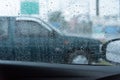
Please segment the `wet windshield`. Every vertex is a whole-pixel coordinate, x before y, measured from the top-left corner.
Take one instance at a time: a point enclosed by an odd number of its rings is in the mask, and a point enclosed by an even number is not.
[[[101,65],[113,65],[112,61],[106,60],[106,53],[101,49],[103,45],[104,44],[110,40],[118,38],[120,38],[120,0],[0,0],[0,60],[18,61],[37,62],[53,63],[66,64],[74,64]]]

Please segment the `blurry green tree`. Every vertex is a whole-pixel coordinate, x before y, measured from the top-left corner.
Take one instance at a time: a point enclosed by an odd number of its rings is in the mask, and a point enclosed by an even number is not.
[[[64,16],[63,16],[61,11],[57,11],[50,13],[48,16],[49,19],[48,20],[52,25],[62,30],[66,30],[64,29],[68,28],[68,24],[66,20],[64,18]]]

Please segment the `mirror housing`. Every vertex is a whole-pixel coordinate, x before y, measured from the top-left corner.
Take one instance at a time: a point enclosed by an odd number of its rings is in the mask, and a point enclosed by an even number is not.
[[[106,60],[110,62],[115,63],[116,63],[120,64],[120,38],[118,39],[114,39],[109,41],[104,44],[103,43],[102,50],[103,55],[104,53],[105,59]]]

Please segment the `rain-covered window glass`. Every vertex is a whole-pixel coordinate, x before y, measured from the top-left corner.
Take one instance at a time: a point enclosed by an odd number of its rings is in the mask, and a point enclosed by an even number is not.
[[[98,64],[111,65],[111,62],[106,60],[106,56],[105,51],[102,50],[102,46],[107,42],[110,40],[120,38],[120,0],[0,0],[0,60],[5,60],[24,61],[28,61],[53,63],[66,64],[85,64],[96,65]],[[110,51],[112,50],[107,50]]]

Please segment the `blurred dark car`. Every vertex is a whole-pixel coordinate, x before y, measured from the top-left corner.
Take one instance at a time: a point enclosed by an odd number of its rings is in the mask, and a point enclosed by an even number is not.
[[[6,60],[25,61],[41,62],[60,63],[64,63],[83,64],[92,64],[90,63],[96,61],[99,59],[100,55],[100,47],[101,43],[100,41],[88,38],[78,37],[72,36],[68,36],[64,34],[57,29],[53,27],[47,23],[38,18],[32,17],[0,17],[0,59],[2,60]]]

